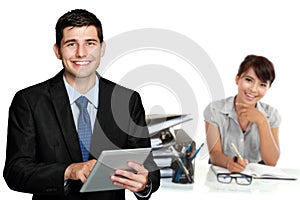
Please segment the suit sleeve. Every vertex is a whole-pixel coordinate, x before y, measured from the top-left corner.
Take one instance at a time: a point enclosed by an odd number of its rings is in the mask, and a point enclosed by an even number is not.
[[[130,105],[132,105],[131,108],[131,114],[132,122],[130,126],[130,140],[131,146],[135,146],[136,148],[147,147],[151,147],[149,132],[145,121],[145,112],[142,103],[140,95],[136,92],[134,92],[131,99]],[[160,185],[160,173],[158,168],[153,159],[152,152],[147,159],[144,164],[145,168],[149,171],[149,179],[151,180],[152,184],[152,189],[151,193],[157,191]],[[142,198],[136,195],[137,199],[144,199],[146,198]],[[150,195],[145,199],[148,199],[152,195]]]
[[[38,144],[37,139],[39,137],[36,128],[32,105],[22,92],[18,92],[15,96],[9,109],[9,114],[7,134],[7,145],[5,166],[3,173],[4,178],[8,186],[13,190],[21,192],[37,194],[63,194],[64,190],[63,183],[64,173],[66,166],[65,164],[53,163],[45,163],[39,161],[36,148]]]

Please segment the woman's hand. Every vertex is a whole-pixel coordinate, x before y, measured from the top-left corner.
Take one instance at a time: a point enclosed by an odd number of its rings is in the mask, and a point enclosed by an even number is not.
[[[266,119],[264,115],[257,109],[252,105],[244,103],[236,103],[236,108],[237,114],[240,120],[250,121],[251,122],[257,124],[262,123],[260,122],[265,122]]]
[[[244,170],[248,164],[248,160],[247,159],[243,159],[236,157],[230,157],[228,160],[227,165],[227,169],[231,172],[240,172]]]

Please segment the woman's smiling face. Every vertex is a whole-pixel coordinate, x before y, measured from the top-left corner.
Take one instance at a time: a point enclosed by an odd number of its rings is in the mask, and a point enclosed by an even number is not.
[[[255,73],[252,67],[249,70],[241,74],[241,76],[236,76],[236,83],[238,87],[238,92],[236,101],[239,102],[243,102],[249,104],[255,105],[258,101],[264,97],[270,87],[270,81],[265,82],[260,80]]]

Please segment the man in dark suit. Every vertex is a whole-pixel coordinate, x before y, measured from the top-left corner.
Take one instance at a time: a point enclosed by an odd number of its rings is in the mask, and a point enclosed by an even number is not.
[[[124,189],[100,192],[80,193],[80,188],[86,180],[98,157],[104,149],[124,149],[150,147],[149,133],[145,121],[145,114],[141,99],[138,93],[114,83],[101,77],[96,71],[99,66],[101,58],[104,54],[105,46],[103,39],[101,23],[94,14],[82,9],[77,9],[68,12],[59,18],[56,25],[56,43],[53,49],[58,59],[62,60],[64,69],[54,77],[44,82],[22,90],[16,93],[9,110],[8,130],[6,160],[3,175],[9,187],[14,190],[33,194],[33,199],[51,199],[55,200],[76,199],[98,199],[121,200],[125,198],[125,188],[133,192],[138,199],[149,199],[152,193],[158,189],[160,184],[160,174],[153,160],[152,154],[148,157],[144,165],[132,162],[127,163],[136,173],[117,169],[111,179],[114,184]],[[86,161],[81,146],[86,147],[79,133],[81,108],[79,108],[77,100],[80,96],[88,101],[87,109],[91,127],[91,134],[88,156]]]

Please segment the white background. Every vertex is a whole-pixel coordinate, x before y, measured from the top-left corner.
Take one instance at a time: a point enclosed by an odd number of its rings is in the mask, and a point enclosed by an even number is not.
[[[124,32],[142,28],[159,28],[174,31],[184,35],[200,45],[213,61],[221,76],[226,96],[235,95],[237,90],[234,80],[239,64],[247,54],[256,54],[266,56],[274,63],[276,71],[276,80],[263,101],[277,108],[282,115],[282,123],[280,129],[281,155],[278,166],[285,168],[300,168],[299,153],[299,133],[298,129],[300,108],[299,107],[298,83],[299,77],[300,15],[298,2],[289,0],[281,1],[268,0],[262,1],[256,0],[248,1],[230,0],[190,1],[162,0],[140,1],[136,0],[116,1],[109,0],[103,1],[91,1],[61,0],[43,1],[31,0],[23,1],[9,0],[1,3],[0,9],[1,29],[1,67],[2,71],[1,84],[1,108],[0,135],[1,173],[3,168],[5,159],[6,136],[8,109],[15,92],[23,88],[45,80],[55,75],[61,68],[60,62],[56,58],[52,49],[55,39],[55,24],[59,16],[74,8],[84,8],[96,14],[102,22],[105,40]],[[120,60],[115,63],[124,66],[129,63],[137,66],[151,63],[168,65],[175,68],[186,67],[186,69],[191,66],[182,64],[178,57],[166,56],[156,52],[139,52],[144,55],[134,54]],[[198,83],[203,89],[195,91],[199,105],[199,116],[197,116],[197,131],[192,136],[198,144],[202,142],[204,131],[202,111],[212,99],[201,77],[196,80],[191,72],[191,87]],[[178,106],[175,101],[168,101],[174,97],[160,87],[154,92],[161,92],[161,106],[166,107],[164,112],[179,112]],[[30,195],[14,192],[9,189],[2,177],[0,181],[1,195],[5,195],[12,199],[31,199]],[[151,99],[151,88],[145,88],[140,90],[146,111],[150,112],[154,105],[158,103],[157,99]],[[105,77],[117,82],[124,72],[116,70],[111,73],[104,74]],[[185,78],[189,77],[189,70],[185,70]],[[206,158],[198,162],[207,162]],[[153,57],[153,63],[149,58]],[[145,57],[148,57],[143,64]]]

